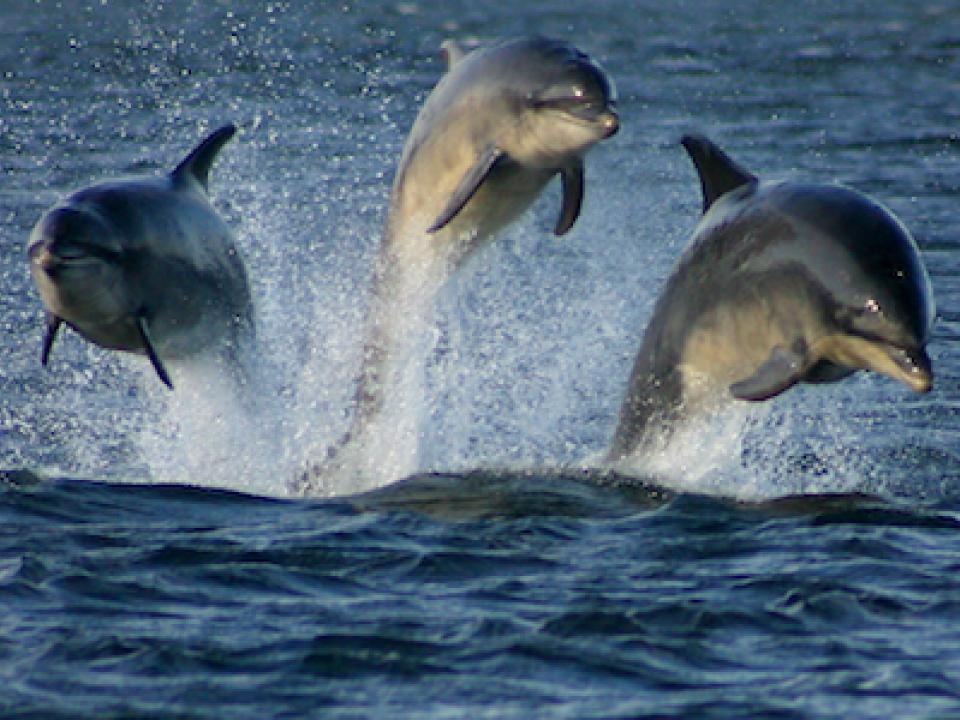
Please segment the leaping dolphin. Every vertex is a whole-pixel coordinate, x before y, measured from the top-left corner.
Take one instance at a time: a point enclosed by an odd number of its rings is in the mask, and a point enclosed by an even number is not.
[[[31,272],[48,314],[40,361],[46,365],[59,328],[64,322],[88,340],[104,348],[147,355],[162,383],[174,387],[164,361],[194,356],[217,345],[234,348],[241,334],[252,329],[252,305],[246,272],[230,230],[211,205],[207,196],[209,170],[221,147],[236,133],[233,125],[223,126],[205,139],[167,176],[144,177],[105,182],[74,192],[42,215],[27,242]]]
[[[353,421],[344,436],[329,450],[330,459],[305,472],[299,487],[309,490],[331,465],[331,459],[344,466],[343,449],[350,446],[370,456],[369,441],[391,447],[392,459],[379,462],[391,465],[384,473],[394,478],[412,470],[416,451],[415,429],[390,423],[373,428],[388,399],[396,403],[405,392],[415,403],[423,362],[410,359],[422,351],[413,340],[432,322],[432,300],[452,273],[532,204],[552,177],[561,177],[562,206],[553,232],[560,236],[571,229],[580,212],[584,189],[583,155],[596,143],[614,134],[619,127],[613,86],[601,68],[581,51],[562,41],[537,37],[504,40],[471,51],[455,42],[443,43],[449,68],[422,106],[404,146],[392,188],[388,214],[374,273],[372,304],[368,316]]]
[[[613,463],[665,442],[676,425],[722,397],[748,401],[768,400],[798,383],[838,382],[858,370],[872,370],[900,381],[916,392],[927,392],[932,386],[932,364],[925,349],[936,314],[930,280],[916,244],[907,228],[882,204],[846,186],[759,181],[705,137],[689,135],[681,140],[699,172],[703,195],[703,218],[659,297],[636,358],[608,459]]]

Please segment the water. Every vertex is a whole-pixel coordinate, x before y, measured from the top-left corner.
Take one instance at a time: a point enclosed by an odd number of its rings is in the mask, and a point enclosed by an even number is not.
[[[0,298],[0,658],[0,715],[7,717],[498,717],[947,717],[960,713],[958,418],[956,197],[960,10],[948,2],[805,3],[802,10],[763,2],[591,4],[382,3],[10,2],[0,4],[0,269],[6,290]],[[841,181],[879,197],[914,231],[931,273],[941,316],[930,349],[937,377],[933,394],[915,397],[888,380],[866,375],[829,387],[801,388],[750,414],[736,408],[655,461],[661,486],[611,475],[594,463],[609,441],[632,360],[656,293],[696,222],[700,201],[695,175],[676,141],[685,130],[703,131],[761,176]],[[327,488],[331,498],[290,498],[289,479],[345,430],[369,277],[395,161],[417,109],[442,69],[437,49],[444,38],[535,33],[568,38],[600,60],[619,86],[622,131],[589,153],[584,213],[568,237],[552,238],[560,191],[552,185],[528,215],[468,265],[437,301],[436,349],[426,360],[426,393],[416,413],[422,446],[417,476],[360,496],[350,485]],[[257,361],[264,389],[253,410],[230,394],[206,368],[179,368],[172,395],[157,381],[146,359],[106,353],[64,332],[46,369],[38,365],[43,317],[27,271],[23,243],[42,210],[67,191],[109,176],[169,170],[208,130],[230,120],[241,128],[210,174],[215,204],[235,230],[254,285],[261,345]]]

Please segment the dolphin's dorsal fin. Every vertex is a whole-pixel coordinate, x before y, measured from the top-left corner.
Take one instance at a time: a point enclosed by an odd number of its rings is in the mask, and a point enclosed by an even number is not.
[[[554,230],[554,235],[561,236],[570,230],[580,214],[584,190],[584,167],[581,159],[577,158],[572,163],[561,170],[562,198],[561,212]]]
[[[493,146],[489,146],[477,157],[475,163],[468,170],[448,200],[447,204],[427,231],[431,235],[441,230],[458,214],[474,195],[497,163],[504,157],[503,151]]]
[[[448,73],[456,65],[470,52],[470,48],[466,47],[463,43],[452,39],[446,39],[441,43],[440,48],[441,55],[446,63]]]
[[[681,143],[695,164],[700,179],[703,196],[703,213],[707,211],[720,196],[744,185],[757,182],[757,178],[736,163],[714,143],[704,136],[689,134],[682,136]]]
[[[236,131],[236,127],[232,124],[228,124],[214,131],[205,139],[175,168],[171,174],[175,184],[179,185],[191,180],[197,182],[207,192],[208,176],[211,165],[224,144],[232,138]]]

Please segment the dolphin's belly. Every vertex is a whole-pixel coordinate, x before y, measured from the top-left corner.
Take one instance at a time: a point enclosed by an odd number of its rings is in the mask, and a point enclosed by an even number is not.
[[[142,311],[148,325],[154,346],[159,354],[166,358],[186,357],[196,354],[225,339],[232,341],[245,323],[245,317],[234,304],[224,302],[216,285],[203,285],[206,280],[193,275],[195,282],[188,292],[186,277],[181,277],[165,296],[147,298]],[[72,327],[87,339],[105,348],[142,354],[144,350],[136,321],[138,314],[131,312],[121,316],[93,315],[88,310],[82,314],[68,313],[61,316]]]
[[[536,168],[530,168],[508,162],[494,170],[451,226],[453,234],[474,231],[479,242],[491,237],[516,219],[531,206],[555,172]]]
[[[115,265],[94,260],[63,263],[51,273],[31,264],[31,272],[38,290],[48,310],[74,327],[82,330],[83,334],[109,338],[115,333],[109,329],[123,324],[123,320],[130,316],[132,303],[120,268]],[[124,350],[127,343],[118,339],[109,342],[119,344]]]
[[[418,244],[430,225],[438,216],[468,169],[476,160],[478,149],[465,137],[462,142],[447,137],[444,142],[434,142],[419,148],[398,173],[399,185],[394,190],[390,213],[388,243],[396,252],[403,243]],[[429,235],[429,246],[437,256],[448,255],[454,263],[476,250],[525,211],[536,199],[556,171],[524,166],[506,159],[492,170],[467,203],[441,231]]]
[[[217,322],[207,316],[200,323],[181,317],[161,317],[151,324],[153,344],[159,354],[165,358],[186,358],[203,352],[226,337],[234,338],[241,330],[243,323],[240,317],[220,317]],[[134,320],[128,317],[112,323],[88,323],[67,321],[69,325],[88,340],[107,349],[143,354],[145,350]]]
[[[688,324],[681,343],[678,366],[684,379],[684,398],[706,393],[726,392],[730,385],[753,375],[768,359],[776,347],[785,350],[801,349],[822,331],[822,317],[819,303],[814,301],[813,294],[786,273],[768,273],[761,275],[747,274],[733,275],[729,286],[713,288],[714,296],[701,313]]]
[[[745,327],[741,322],[724,322],[711,318],[692,329],[682,348],[679,365],[684,374],[691,373],[724,387],[751,374],[769,355],[772,347],[790,342],[779,327],[759,322],[754,327]]]
[[[143,289],[143,313],[147,319],[157,352],[168,357],[189,356],[225,339],[232,342],[239,329],[251,321],[251,303],[245,277],[236,273],[232,267],[219,267],[201,270],[176,260],[155,259],[139,269],[131,280]]]
[[[184,357],[196,354],[223,340],[233,341],[239,329],[251,322],[251,301],[245,273],[240,263],[206,264],[201,270],[182,256],[142,251],[130,253],[121,265],[93,262],[62,270],[55,279],[40,270],[35,271],[36,284],[49,310],[62,319],[87,339],[105,348],[137,353],[144,353],[136,319],[141,316],[146,320],[156,351],[166,358]]]
[[[108,349],[141,354],[145,352],[134,320],[128,316],[113,322],[88,322],[66,319],[66,322],[84,338],[104,348]]]

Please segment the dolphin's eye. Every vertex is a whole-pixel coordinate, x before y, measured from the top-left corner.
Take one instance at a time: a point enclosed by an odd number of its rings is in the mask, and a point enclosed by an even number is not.
[[[864,338],[882,341],[889,336],[889,319],[879,301],[874,298],[869,298],[861,305],[843,308],[837,315],[838,322],[850,332]]]
[[[593,121],[605,110],[606,105],[602,98],[588,92],[581,86],[569,86],[564,88],[558,88],[551,92],[545,93],[533,100],[533,106],[539,109],[549,109],[570,114],[581,119]]]
[[[862,305],[848,306],[841,308],[837,316],[849,322],[854,322],[861,319],[870,319],[883,313],[878,301],[874,298],[868,298]]]

